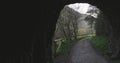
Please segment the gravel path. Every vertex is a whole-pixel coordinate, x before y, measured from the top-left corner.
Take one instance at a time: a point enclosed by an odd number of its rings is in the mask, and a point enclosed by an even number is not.
[[[106,59],[99,54],[98,54],[94,48],[91,43],[91,38],[89,37],[84,39],[83,39],[79,41],[74,44],[68,57],[67,56],[67,60],[63,61],[59,61],[55,63],[109,63]]]
[[[70,57],[69,63],[108,63],[108,61],[104,59],[101,55],[98,55],[93,47],[92,48],[91,42],[91,38],[89,37],[90,38],[86,38],[79,41],[74,45],[71,51],[70,55],[69,59]]]

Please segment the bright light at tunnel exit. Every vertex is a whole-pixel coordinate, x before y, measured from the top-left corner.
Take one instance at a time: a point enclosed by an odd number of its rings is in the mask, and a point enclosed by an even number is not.
[[[73,4],[69,4],[68,6],[78,12],[82,14],[86,14],[90,5],[91,4],[85,3],[75,3]]]

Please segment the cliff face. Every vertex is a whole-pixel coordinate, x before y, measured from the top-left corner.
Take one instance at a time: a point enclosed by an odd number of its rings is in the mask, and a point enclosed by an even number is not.
[[[91,14],[87,11],[89,11],[97,9],[93,6],[89,4],[85,3],[74,3],[76,4],[72,4],[64,6],[65,7],[61,10],[57,23],[63,22],[62,23],[63,27],[64,26],[66,33],[70,31],[72,36],[73,32],[72,34],[73,30],[71,29],[74,29],[73,24],[78,23],[76,25],[77,27],[75,28],[78,28],[76,33],[78,34],[76,35],[89,34],[91,33],[91,29],[90,25],[92,24],[89,24],[90,20],[92,20],[93,18],[91,18],[91,19],[87,21],[86,20],[87,15],[88,16],[92,16],[95,18],[96,16],[95,17],[93,16],[98,13],[93,12],[93,14]],[[96,33],[95,32],[94,25],[93,23],[92,32]],[[68,29],[65,27],[69,26],[70,28],[70,30],[66,30]],[[56,35],[59,35],[57,33],[56,31]],[[57,29],[58,33],[60,30],[58,31]],[[68,25],[65,25],[66,24]]]

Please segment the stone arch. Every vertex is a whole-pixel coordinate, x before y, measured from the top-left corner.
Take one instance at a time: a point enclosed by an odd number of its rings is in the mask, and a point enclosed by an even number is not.
[[[60,10],[64,7],[64,5],[71,3],[76,3],[74,2],[82,3],[87,2],[95,6],[96,6],[102,10],[108,17],[113,28],[114,32],[113,34],[114,34],[117,39],[119,39],[120,32],[119,27],[120,27],[119,23],[120,24],[119,20],[120,16],[120,8],[117,6],[120,6],[120,2],[111,0],[112,1],[104,0],[69,0],[48,0],[43,0],[40,2],[32,3],[34,2],[28,3],[18,4],[18,7],[15,3],[15,5],[10,7],[9,9],[13,9],[11,10],[6,9],[6,10],[5,12],[7,16],[7,19],[6,17],[4,18],[9,20],[7,21],[10,21],[7,25],[5,22],[3,32],[4,34],[1,36],[5,39],[2,40],[4,41],[1,45],[1,53],[2,53],[0,57],[1,63],[3,62],[16,63],[20,63],[21,60],[20,57],[22,55],[25,49],[22,46],[27,47],[27,45],[29,45],[28,47],[31,48],[30,43],[28,41],[32,42],[32,39],[34,35],[34,32],[36,35],[37,33],[36,38],[34,42],[36,46],[37,45],[34,49],[33,58],[33,62],[36,63],[41,63],[39,62],[43,61],[43,63],[47,63],[47,61],[51,61],[51,47],[52,39],[51,41],[55,28],[55,24],[57,19],[59,15]],[[18,23],[12,23],[11,21],[21,21]],[[38,21],[41,23],[36,23],[32,21]],[[6,60],[10,58],[12,58],[8,61]],[[26,46],[24,43],[28,43],[27,44]],[[24,21],[25,22],[20,23],[22,21]],[[29,22],[24,23],[26,22],[25,21],[29,21]],[[18,47],[18,49],[14,48],[17,47]],[[6,12],[7,11],[9,11],[10,12]],[[9,16],[7,15],[8,13],[9,15]],[[15,10],[17,11],[12,11]],[[22,53],[20,53],[21,51]],[[16,9],[17,8],[19,9]],[[15,16],[12,16],[13,15]],[[31,21],[33,22],[30,22]],[[43,22],[40,22],[41,21]],[[28,24],[29,23],[31,24]],[[6,49],[3,49],[4,48]],[[15,62],[12,62],[13,61]]]

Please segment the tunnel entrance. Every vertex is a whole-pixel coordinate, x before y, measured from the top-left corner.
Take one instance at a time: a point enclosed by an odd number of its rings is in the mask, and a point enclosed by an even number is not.
[[[55,60],[55,63],[65,63],[60,60],[64,60],[62,61],[67,60],[63,57],[65,57],[68,52],[69,54],[69,51],[71,47],[77,40],[81,40],[83,38],[87,37],[96,36],[96,34],[100,35],[103,34],[103,36],[106,29],[108,27],[104,25],[106,25],[105,19],[106,20],[103,16],[104,16],[102,12],[103,11],[99,11],[101,10],[97,8],[97,7],[87,3],[75,3],[73,4],[65,5],[63,9],[61,11],[58,19],[56,24],[56,28],[53,39],[53,47],[52,45],[53,49],[52,48],[53,52],[53,56]],[[105,29],[102,29],[102,27],[105,27]],[[108,33],[107,31],[105,34]]]

